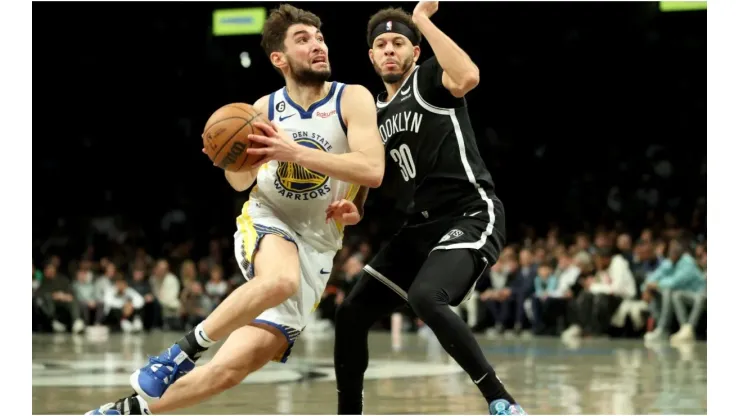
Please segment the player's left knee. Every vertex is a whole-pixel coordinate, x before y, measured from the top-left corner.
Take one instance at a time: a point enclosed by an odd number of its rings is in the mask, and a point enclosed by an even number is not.
[[[411,288],[408,294],[408,302],[416,314],[423,320],[425,316],[434,313],[440,308],[445,308],[449,306],[450,302],[449,296],[447,294],[443,289],[428,285],[419,285]]]
[[[281,274],[273,277],[272,285],[270,287],[269,291],[271,295],[278,299],[284,300],[289,298],[296,294],[299,288],[300,277],[286,273],[287,274]]]

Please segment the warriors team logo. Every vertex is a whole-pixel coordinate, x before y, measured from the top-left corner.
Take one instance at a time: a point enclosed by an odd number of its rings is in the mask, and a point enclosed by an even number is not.
[[[292,162],[279,162],[277,170],[277,178],[274,183],[279,194],[291,199],[298,200],[309,200],[329,194],[331,189],[328,183],[328,176],[311,170]],[[323,137],[314,133],[302,132],[296,132],[292,134],[295,142],[306,147],[323,151],[330,151],[332,147]]]

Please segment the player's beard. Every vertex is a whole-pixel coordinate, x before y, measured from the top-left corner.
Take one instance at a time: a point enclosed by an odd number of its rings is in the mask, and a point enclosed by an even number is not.
[[[327,60],[327,69],[318,71],[308,67],[301,67],[290,59],[287,60],[293,77],[297,84],[307,86],[320,86],[331,77],[331,70],[330,65]]]
[[[401,71],[397,73],[392,73],[382,74],[382,68],[378,65],[374,65],[375,71],[382,79],[386,84],[394,84],[400,82],[408,72],[414,63],[413,58],[413,54],[400,63]]]

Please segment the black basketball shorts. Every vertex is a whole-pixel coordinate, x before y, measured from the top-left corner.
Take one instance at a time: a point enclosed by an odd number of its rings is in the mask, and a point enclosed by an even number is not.
[[[460,284],[469,288],[467,297],[471,294],[477,280],[491,266],[496,262],[505,243],[504,205],[493,193],[489,193],[486,197],[461,207],[454,213],[444,215],[420,214],[401,228],[370,262],[363,268],[366,272],[387,286],[408,301],[408,290],[417,277],[419,271],[429,255],[438,250],[470,250],[477,254],[474,258],[477,262],[475,276],[459,276]]]

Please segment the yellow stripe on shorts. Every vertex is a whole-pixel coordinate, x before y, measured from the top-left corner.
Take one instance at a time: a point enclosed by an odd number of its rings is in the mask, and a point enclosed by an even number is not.
[[[244,244],[245,257],[247,261],[251,263],[253,259],[254,251],[258,237],[257,229],[256,231],[253,220],[249,214],[248,209],[249,200],[243,206],[241,215],[237,219],[237,224],[243,240]]]

